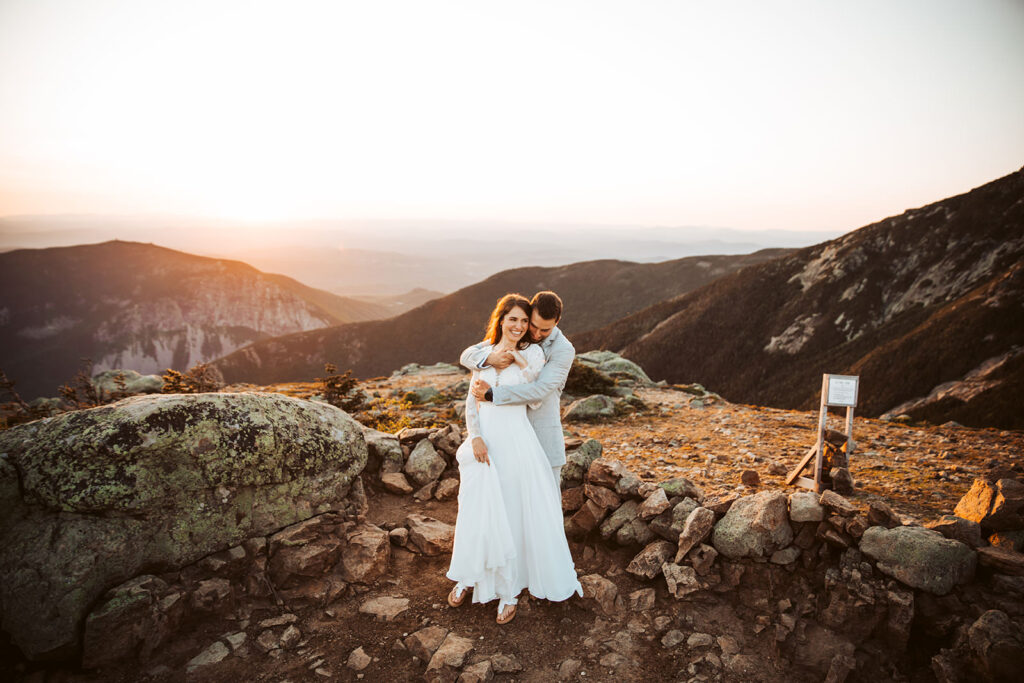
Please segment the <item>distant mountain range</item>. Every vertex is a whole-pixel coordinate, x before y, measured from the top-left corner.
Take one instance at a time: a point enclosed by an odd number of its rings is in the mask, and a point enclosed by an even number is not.
[[[567,302],[561,329],[568,334],[602,326],[664,299],[695,289],[739,268],[776,259],[790,250],[774,249],[741,256],[712,256],[692,257],[651,264],[607,260],[591,261],[558,267],[535,267],[507,270],[389,320],[354,323],[257,342],[215,361],[227,380],[263,383],[312,378],[322,372],[324,362],[332,362],[362,378],[385,374],[408,363],[454,362],[463,348],[483,338],[487,318],[497,299],[509,292],[520,292],[528,296],[541,289],[552,289]]]
[[[95,369],[130,368],[147,374],[168,368],[185,369],[197,362],[211,360],[259,339],[353,321],[365,320],[392,315],[389,306],[342,297],[312,288],[285,276],[263,273],[241,262],[196,256],[148,244],[114,241],[94,245],[20,250],[0,254],[0,366],[15,382],[23,398],[55,394],[59,385],[70,380],[87,356],[95,362]]]
[[[817,406],[822,373],[860,375],[859,414],[904,413],[939,423],[950,419],[971,425],[1024,429],[1024,169],[967,193],[875,223],[831,241],[722,277],[705,287],[662,302],[606,326],[572,337],[579,349],[604,348],[618,351],[641,364],[653,378],[677,382],[702,382],[732,401],[805,409]]]
[[[0,218],[0,251],[13,248],[35,248],[106,241],[113,238],[143,242],[156,242],[185,252],[245,262],[265,272],[283,273],[307,285],[345,296],[401,295],[416,287],[448,293],[473,284],[504,270],[528,266],[557,266],[591,260],[612,259],[650,263],[706,254],[742,255],[764,248],[798,248],[836,237],[840,231],[743,230],[695,226],[656,227],[632,225],[553,224],[492,221],[388,220],[319,220],[248,224],[165,215],[142,216],[57,215],[53,216],[9,216]]]

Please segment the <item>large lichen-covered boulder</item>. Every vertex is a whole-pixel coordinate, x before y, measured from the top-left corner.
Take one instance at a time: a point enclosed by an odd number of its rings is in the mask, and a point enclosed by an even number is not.
[[[596,394],[586,398],[580,399],[574,402],[566,409],[563,417],[564,421],[592,421],[615,416],[615,403],[613,399],[607,396]]]
[[[977,554],[966,545],[958,541],[946,538],[937,531],[921,527],[905,526],[888,529],[878,526],[867,528],[861,539],[860,550],[876,561],[879,570],[909,586],[938,595],[946,595],[955,585],[967,582],[973,578],[977,562]]]
[[[769,555],[776,550],[787,546],[793,539],[793,533],[789,520],[786,494],[781,491],[765,491],[752,496],[741,497],[733,503],[723,518],[715,525],[712,536],[712,544],[720,553],[732,559],[744,557],[759,557]]]
[[[93,409],[67,413],[0,432],[0,598],[2,627],[31,659],[64,658],[77,654],[86,612],[105,591],[136,575],[175,569],[252,537],[267,535],[283,527],[327,511],[344,509],[353,480],[367,463],[367,448],[359,425],[344,412],[328,405],[272,394],[139,395]]]

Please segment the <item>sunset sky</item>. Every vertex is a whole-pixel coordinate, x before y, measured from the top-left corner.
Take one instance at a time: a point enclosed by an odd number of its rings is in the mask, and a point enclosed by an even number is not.
[[[1024,3],[1017,0],[859,0],[852,2],[521,1],[511,2],[377,1],[0,0],[0,214],[166,214],[260,221],[322,218],[514,221],[807,230],[847,230],[972,188],[1024,166]]]

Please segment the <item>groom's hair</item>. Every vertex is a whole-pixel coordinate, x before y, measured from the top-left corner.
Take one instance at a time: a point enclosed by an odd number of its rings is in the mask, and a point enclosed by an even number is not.
[[[535,294],[530,303],[534,311],[538,313],[541,318],[558,322],[562,316],[563,303],[559,296],[551,291],[542,291]]]

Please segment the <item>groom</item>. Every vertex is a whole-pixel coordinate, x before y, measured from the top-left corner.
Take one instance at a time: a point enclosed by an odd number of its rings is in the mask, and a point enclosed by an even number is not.
[[[481,380],[474,381],[470,391],[477,401],[490,401],[497,405],[541,404],[536,409],[527,408],[528,418],[550,463],[556,484],[561,485],[561,470],[566,461],[564,440],[560,416],[560,397],[575,356],[575,348],[556,326],[562,315],[562,300],[553,291],[540,291],[530,301],[532,310],[528,334],[531,342],[540,345],[545,357],[545,364],[535,381],[527,384],[493,387]],[[460,355],[460,364],[471,370],[492,366],[499,370],[506,368],[514,361],[510,352],[485,354],[486,342],[468,348]]]

